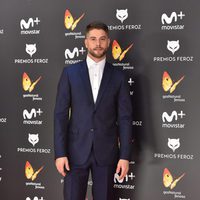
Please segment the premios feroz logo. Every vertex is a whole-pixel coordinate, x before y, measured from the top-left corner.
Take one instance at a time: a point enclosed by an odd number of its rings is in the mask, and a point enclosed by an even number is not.
[[[133,43],[129,44],[125,49],[123,49],[117,40],[113,40],[112,45],[112,56],[115,61],[112,63],[114,66],[118,66],[123,67],[123,70],[128,70],[130,69],[131,70],[135,68],[132,66],[131,66],[130,62],[122,62],[124,59],[127,60],[126,58],[129,51],[129,55],[130,53],[130,52],[133,46]]]
[[[165,147],[164,145],[163,148],[159,153],[154,153],[154,158],[157,159],[168,160],[166,159],[177,160],[184,160],[191,161],[195,159],[195,156],[193,154],[189,154],[179,153],[184,151],[184,148],[181,148],[181,139],[179,138],[167,138],[167,141],[165,143],[166,147],[168,147],[168,152]],[[169,151],[170,149],[170,153]]]
[[[32,34],[35,35],[40,34],[40,30],[38,29],[37,29],[40,23],[40,19],[38,17],[32,18],[34,17],[31,17],[27,19],[21,19],[20,24],[21,31],[21,35],[25,35],[23,34],[28,35]]]
[[[75,38],[76,39],[85,38],[85,37],[82,33],[81,31],[77,32],[75,32],[76,29],[79,24],[85,15],[85,13],[83,13],[78,17],[74,18],[69,9],[66,9],[64,18],[64,22],[65,28],[69,31],[65,32],[65,36],[67,37],[70,36],[74,36]],[[80,30],[79,28],[78,30]]]
[[[37,55],[38,48],[36,43],[26,43],[24,48],[25,52],[24,50],[26,57],[24,58],[15,58],[14,61],[15,64],[48,64],[48,58],[40,58],[42,57],[38,58],[36,57]],[[28,58],[26,58],[27,56],[28,54]]]
[[[190,55],[185,55],[179,56],[181,55],[176,56],[176,54],[180,54],[180,52],[178,51],[182,50],[181,53],[183,52],[184,48],[181,48],[185,45],[183,41],[177,40],[167,40],[164,45],[166,46],[166,54],[167,52],[171,55],[169,56],[154,56],[153,59],[154,62],[182,62],[180,63],[187,62],[193,62],[194,60],[194,56]],[[165,53],[164,51],[163,53]]]
[[[28,133],[27,140],[27,145],[25,145],[22,147],[17,147],[17,152],[20,153],[27,153],[44,154],[49,154],[51,153],[51,149],[50,148],[46,148],[42,147],[45,145],[41,145],[40,139],[40,135],[37,133]],[[39,143],[40,141],[40,145]]]
[[[185,16],[186,15],[182,12],[184,11],[179,11],[181,12],[164,13],[161,16],[161,24],[162,22],[161,30],[180,30],[184,29],[184,24],[180,24],[180,21],[181,23]]]
[[[117,19],[119,23],[111,24],[113,25],[109,24],[108,27],[110,31],[115,31],[115,30],[119,31],[128,30],[140,30],[142,29],[142,25],[140,24],[127,24],[126,22],[128,21],[129,13],[128,8],[123,8],[125,9],[119,8],[121,9],[117,8],[113,14],[113,17],[114,15],[115,19]]]

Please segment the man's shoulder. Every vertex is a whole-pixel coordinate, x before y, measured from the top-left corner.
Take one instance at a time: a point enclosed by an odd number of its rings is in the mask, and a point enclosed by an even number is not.
[[[64,71],[66,72],[70,72],[68,73],[73,72],[74,72],[80,69],[82,65],[86,64],[85,63],[85,60],[82,61],[74,64],[69,65],[64,67]]]
[[[119,76],[124,76],[125,74],[122,68],[121,67],[117,67],[108,62],[107,63],[112,70],[114,74],[118,75]]]

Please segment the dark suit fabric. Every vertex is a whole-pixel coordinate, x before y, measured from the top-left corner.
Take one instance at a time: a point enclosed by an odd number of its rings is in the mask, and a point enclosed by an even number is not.
[[[92,93],[87,65],[85,60],[81,62],[64,68],[58,85],[56,102],[54,116],[54,132],[55,158],[67,156],[71,165],[81,165],[85,163],[89,157],[92,148],[98,165],[104,166],[111,165],[121,159],[129,160],[131,147],[132,108],[127,81],[123,72],[110,64],[106,62],[96,103],[94,103]],[[68,114],[71,108],[70,117]]]

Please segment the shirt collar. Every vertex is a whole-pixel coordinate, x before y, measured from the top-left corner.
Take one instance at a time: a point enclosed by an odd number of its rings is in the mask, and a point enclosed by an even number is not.
[[[95,65],[102,66],[104,68],[106,62],[106,58],[105,58],[99,62],[96,62],[93,60],[88,56],[87,56],[86,60],[88,68],[90,68],[94,66]]]

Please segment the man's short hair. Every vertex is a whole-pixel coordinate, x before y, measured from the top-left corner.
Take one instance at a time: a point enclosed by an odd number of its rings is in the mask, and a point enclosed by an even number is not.
[[[100,29],[105,31],[108,36],[109,36],[109,32],[108,27],[105,23],[99,21],[95,21],[91,23],[86,26],[86,29],[85,34],[87,35],[89,32],[90,31],[94,29]]]

